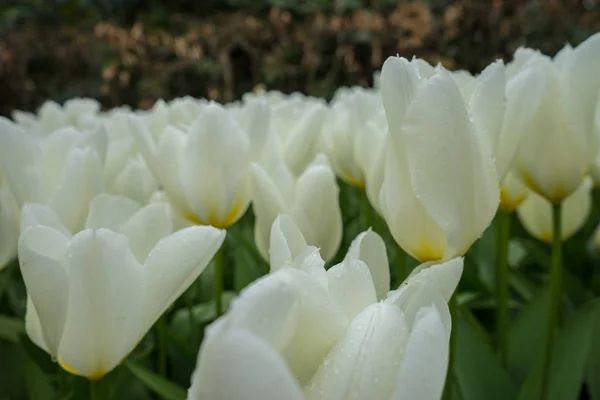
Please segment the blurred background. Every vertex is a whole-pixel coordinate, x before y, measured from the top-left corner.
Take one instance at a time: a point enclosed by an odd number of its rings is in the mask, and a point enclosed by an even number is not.
[[[9,115],[13,109],[34,110],[49,98],[61,102],[76,96],[94,97],[106,108],[124,105],[148,109],[159,98],[167,99],[187,95],[225,101],[235,100],[247,91],[262,88],[287,92],[298,91],[329,98],[338,86],[373,85],[373,74],[389,55],[417,56],[453,69],[466,69],[476,73],[497,57],[509,60],[517,47],[525,45],[553,55],[567,42],[575,45],[600,29],[600,0],[309,0],[1,0],[0,7],[0,115]]]

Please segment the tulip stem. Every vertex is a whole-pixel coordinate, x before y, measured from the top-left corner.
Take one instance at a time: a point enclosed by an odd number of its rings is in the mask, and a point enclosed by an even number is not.
[[[106,386],[104,385],[102,380],[89,380],[90,388],[90,400],[103,400],[108,398],[108,394],[106,391]]]
[[[401,247],[397,247],[396,261],[396,265],[398,277],[397,278],[397,282],[402,282],[406,279],[407,275],[406,255]]]
[[[508,258],[510,234],[510,214],[500,211],[497,213],[497,248],[496,269],[497,275],[496,279],[497,289],[498,308],[497,313],[497,348],[500,359],[503,366],[507,366],[509,320],[508,322],[509,278],[509,271]]]
[[[364,216],[365,230],[372,228],[372,222],[371,207],[367,194],[366,189],[362,190],[363,208]]]
[[[562,213],[561,204],[553,204],[552,212],[553,234],[551,257],[551,264],[549,289],[550,293],[548,315],[546,331],[545,345],[542,362],[543,368],[542,383],[540,399],[544,400],[547,396],[547,387],[551,368],[553,343],[555,326],[558,318],[558,308],[560,303],[561,287],[562,263],[561,235],[562,229],[561,223]]]
[[[164,315],[158,319],[157,324],[157,338],[158,360],[158,371],[161,376],[166,377],[166,366],[167,362],[166,343],[166,316]]]
[[[222,251],[220,248],[214,256],[214,299],[216,315],[217,319],[222,313],[222,304],[223,282],[223,256]]]

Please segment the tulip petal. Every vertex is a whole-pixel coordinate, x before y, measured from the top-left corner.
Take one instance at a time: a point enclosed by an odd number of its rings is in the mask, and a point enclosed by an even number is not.
[[[127,236],[129,240],[131,250],[140,263],[144,263],[150,252],[161,239],[173,232],[173,224],[167,204],[158,202],[152,203],[142,208],[133,215],[130,219],[120,226],[119,231]]]
[[[317,372],[306,388],[307,399],[341,400],[352,399],[383,399],[390,398],[394,390],[405,341],[409,335],[401,310],[391,304],[383,303],[378,303],[372,305],[359,314],[352,322],[344,335],[329,352],[321,364]]]
[[[51,351],[45,341],[44,334],[39,317],[36,311],[30,296],[27,297],[25,320],[25,329],[28,336],[32,342],[45,351],[50,354]],[[53,353],[56,354],[56,349]]]
[[[307,245],[305,240],[301,232],[291,218],[284,214],[282,214],[277,217],[272,225],[270,235],[270,246],[269,250],[271,273],[292,262],[300,253],[306,249]]]
[[[168,307],[175,300],[192,284],[208,264],[222,244],[226,234],[224,230],[220,230],[209,226],[194,226],[183,229],[168,236],[159,241],[149,255],[144,266],[146,285],[146,290],[144,304],[143,326],[146,331]]]
[[[415,97],[421,85],[418,69],[416,65],[403,58],[397,57],[389,57],[384,63],[381,72],[381,96],[390,129],[390,133],[394,141],[401,140],[398,135],[400,129],[404,122],[405,115],[409,106]]]
[[[370,229],[361,233],[352,242],[344,260],[353,259],[358,259],[363,261],[369,269],[377,295],[378,300],[384,299],[390,288],[390,276],[389,265],[385,243],[381,237],[375,232]]]
[[[118,231],[121,225],[131,218],[140,208],[139,204],[129,198],[102,193],[93,198],[89,206],[89,212],[85,224],[85,229],[93,229],[106,228],[114,231]]]
[[[287,134],[287,138],[283,157],[292,172],[297,175],[301,174],[311,162],[313,158],[316,154],[315,150],[320,137],[321,129],[326,117],[326,107],[321,104],[308,106],[311,108],[304,112],[300,119]]]
[[[403,284],[420,283],[430,284],[434,286],[437,291],[441,294],[446,302],[449,301],[457,286],[462,275],[464,262],[464,258],[458,257],[442,263],[437,264],[427,263],[422,264],[414,269],[409,277]]]
[[[402,363],[398,377],[394,394],[391,398],[397,400],[403,399],[420,400],[440,399],[442,394],[445,382],[449,356],[449,341],[450,333],[444,329],[442,319],[436,307],[432,307],[419,310],[415,322],[407,342]]]
[[[506,86],[506,110],[504,116],[500,137],[497,145],[496,158],[496,166],[499,179],[502,180],[506,175],[511,167],[516,155],[517,150],[522,138],[531,128],[532,120],[535,116],[535,111],[539,106],[544,90],[545,79],[543,73],[537,69],[531,68],[521,73],[510,80]]]
[[[361,259],[350,258],[331,268],[327,272],[329,293],[341,307],[350,321],[369,305],[377,302],[377,298],[371,274],[367,265]]]
[[[199,355],[198,366],[192,377],[192,385],[188,392],[189,400],[212,399],[243,400],[250,399],[273,400],[303,400],[303,396],[299,386],[293,377],[281,356],[263,341],[250,333],[242,330],[236,330],[225,334],[221,337],[213,341],[211,346],[202,350]]]
[[[289,282],[284,274],[275,273],[261,278],[242,291],[239,297],[234,300],[226,317],[229,329],[244,329],[266,342],[276,350],[281,351],[290,341],[294,334],[299,316],[299,294],[296,287]]]
[[[343,334],[348,324],[345,314],[337,304],[332,301],[331,297],[319,282],[304,272],[293,268],[286,268],[276,272],[283,275],[289,284],[296,288],[300,296],[300,313],[297,328],[287,347],[283,350],[282,354],[286,360],[290,369],[301,384],[306,383],[316,371],[324,355]],[[315,329],[318,325],[319,329]]]
[[[490,223],[495,214],[499,200],[499,184],[491,157],[482,147],[467,114],[465,106],[457,86],[448,74],[442,71],[428,81],[419,92],[409,108],[403,129],[407,151],[406,155],[410,171],[410,180],[415,193],[433,219],[445,232],[448,243],[445,254],[445,259],[464,254]]]
[[[387,151],[384,179],[380,195],[382,213],[393,237],[397,244],[410,255],[418,260],[423,261],[439,260],[443,257],[446,250],[446,237],[443,231],[432,218],[416,196],[411,186],[408,166],[404,154],[404,150],[388,146]]]
[[[145,332],[141,328],[143,300],[143,270],[128,247],[128,241],[125,236],[105,229],[94,230],[88,229],[76,234],[69,244],[66,259],[69,279],[68,310],[64,332],[59,346],[58,359],[62,367],[72,373],[92,379],[99,379],[119,364],[133,349]],[[43,312],[36,303],[36,309],[42,317]]]
[[[46,226],[54,229],[58,231],[66,237],[70,238],[72,235],[70,231],[64,226],[54,211],[49,206],[35,203],[28,203],[23,206],[21,210],[20,231],[25,232],[30,227],[40,225]]]
[[[21,270],[28,295],[37,312],[43,335],[43,343],[53,357],[57,355],[67,316],[68,296],[70,285],[67,272],[63,266],[68,242],[68,238],[56,230],[43,226],[34,226],[22,233],[19,240],[18,251]]]
[[[39,170],[43,157],[41,150],[35,140],[29,137],[29,135],[6,118],[0,116],[0,161],[6,174],[9,184],[17,202],[21,205],[27,202],[43,202],[44,200],[41,188],[42,182],[39,174]]]
[[[273,235],[271,226],[279,214],[283,212],[286,208],[284,201],[275,183],[263,168],[257,164],[253,163],[251,167],[252,197],[252,205],[255,216],[255,222],[254,237],[256,245],[263,258],[267,259],[274,256],[270,255],[269,240],[270,236],[273,241]],[[274,264],[272,259],[271,264],[271,268],[277,268],[283,265],[277,262]],[[284,260],[275,260],[279,262]],[[278,249],[281,249],[278,244]]]
[[[103,190],[103,183],[102,166],[96,153],[90,149],[83,150],[77,149],[72,149],[69,153],[65,167],[60,181],[55,189],[50,201],[50,205],[60,218],[64,225],[72,232],[79,232],[84,226],[86,217],[91,199]]]
[[[342,240],[342,219],[338,196],[339,190],[334,173],[328,166],[318,164],[326,161],[325,156],[317,156],[314,161],[298,179],[296,189],[296,200],[289,213],[305,237],[307,244],[319,247],[321,251],[321,255],[325,261],[330,261],[335,255]]]

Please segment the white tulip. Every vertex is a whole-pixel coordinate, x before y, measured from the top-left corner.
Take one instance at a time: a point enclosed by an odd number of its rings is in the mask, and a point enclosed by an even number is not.
[[[520,49],[515,53],[516,79],[533,67],[543,72],[546,84],[542,92],[542,100],[537,107],[530,108],[529,104],[518,100],[517,105],[531,115],[528,126],[515,160],[516,171],[530,188],[553,203],[558,204],[577,189],[592,164],[598,148],[595,125],[595,114],[597,109],[599,88],[597,72],[600,67],[600,35],[595,35],[575,49],[565,48],[555,60],[529,49]]]
[[[255,218],[255,225],[254,234],[256,246],[265,259],[268,258],[269,237],[271,226],[279,214],[285,213],[297,224],[310,245],[319,247],[324,259],[328,261],[335,256],[342,239],[342,219],[338,196],[339,190],[335,176],[325,156],[320,153],[297,179],[283,162],[274,160],[266,168],[256,164],[252,164],[252,202]]]
[[[421,261],[444,260],[463,255],[489,224],[495,214],[499,200],[499,183],[491,155],[476,132],[478,128],[470,119],[460,91],[450,74],[441,68],[436,69],[431,77],[421,74],[420,70],[430,73],[430,69],[420,67],[416,60],[410,62],[400,57],[389,57],[383,65],[381,94],[388,122],[388,133],[385,175],[380,197],[382,212],[395,240],[408,254]]]
[[[379,94],[360,88],[350,88],[347,93],[338,90],[338,100],[333,100],[323,127],[324,140],[327,153],[338,176],[354,186],[361,188],[365,187],[368,166],[364,164],[365,154],[372,150],[372,146],[370,141],[373,133],[366,125],[373,118],[383,111]]]
[[[59,216],[62,222],[71,230],[78,231],[83,226],[91,198],[103,190],[102,165],[106,152],[106,133],[101,129],[89,134],[70,128],[63,128],[38,139],[32,137],[4,118],[0,118],[0,163],[2,163],[9,186],[19,206],[31,202],[48,204]]]
[[[448,346],[451,322],[446,302],[454,290],[462,272],[462,258],[420,270],[403,283],[401,287],[385,296],[389,286],[388,266],[383,240],[373,231],[365,232],[356,239],[344,261],[326,272],[315,248],[305,247],[301,235],[290,219],[282,216],[274,223],[271,248],[272,260],[278,264],[271,274],[258,280],[245,289],[233,303],[228,313],[209,327],[199,353],[197,365],[188,394],[188,399],[329,399],[439,399],[442,393],[448,361]]]
[[[227,228],[237,221],[244,213],[250,201],[249,155],[250,144],[247,135],[222,106],[212,103],[203,108],[199,116],[189,127],[187,133],[170,125],[156,142],[144,124],[137,119],[130,119],[132,134],[145,161],[159,183],[167,194],[172,205],[187,219],[192,223]]]
[[[552,213],[552,205],[548,200],[533,192],[531,192],[526,199],[517,209],[518,216],[522,224],[531,235],[544,242],[551,243],[553,238]],[[591,191],[593,184],[590,178],[586,178],[575,191],[562,202],[561,225],[561,240],[566,241],[572,236],[585,224],[591,211],[592,201]]]
[[[224,240],[225,232],[211,227],[190,227],[172,234],[172,224],[165,205],[154,203],[143,207],[127,198],[102,194],[92,201],[84,230],[74,233],[63,226],[58,217],[49,207],[39,204],[28,204],[23,207],[18,251],[21,270],[29,298],[26,317],[26,330],[32,341],[51,355],[68,372],[91,379],[100,379],[118,365],[134,348],[148,330],[173,301],[182,294],[204,269]]]
[[[501,184],[500,193],[500,200],[499,209],[507,213],[512,213],[517,209],[527,197],[530,191],[515,173],[509,171],[509,172],[503,180]]]

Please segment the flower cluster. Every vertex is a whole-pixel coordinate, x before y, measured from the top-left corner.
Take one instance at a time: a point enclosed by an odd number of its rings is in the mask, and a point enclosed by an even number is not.
[[[575,48],[567,46],[554,59],[532,49],[519,49],[511,62],[496,61],[475,76],[465,71],[449,71],[416,58],[389,57],[383,65],[376,88],[340,88],[330,102],[298,93],[287,95],[274,91],[246,94],[241,101],[225,104],[189,97],[157,102],[150,110],[115,109],[103,112],[93,99],[73,99],[61,105],[48,100],[35,114],[15,110],[12,120],[0,117],[0,269],[17,257],[27,293],[26,331],[30,339],[54,358],[66,372],[99,380],[122,362],[167,309],[195,282],[224,242],[226,234],[252,207],[255,251],[270,265],[270,272],[241,291],[227,312],[206,329],[188,395],[190,399],[440,399],[448,366],[452,320],[447,305],[462,275],[464,255],[498,214],[516,213],[530,234],[549,243],[568,239],[584,224],[590,211],[592,180],[600,180],[600,36],[596,34]],[[344,230],[338,178],[360,191],[387,226],[398,247],[421,263],[398,288],[390,288],[390,273],[385,241],[371,228],[356,236],[342,261],[332,266],[342,244]],[[222,271],[215,267],[215,296],[222,295]],[[214,305],[220,313],[220,297]]]

